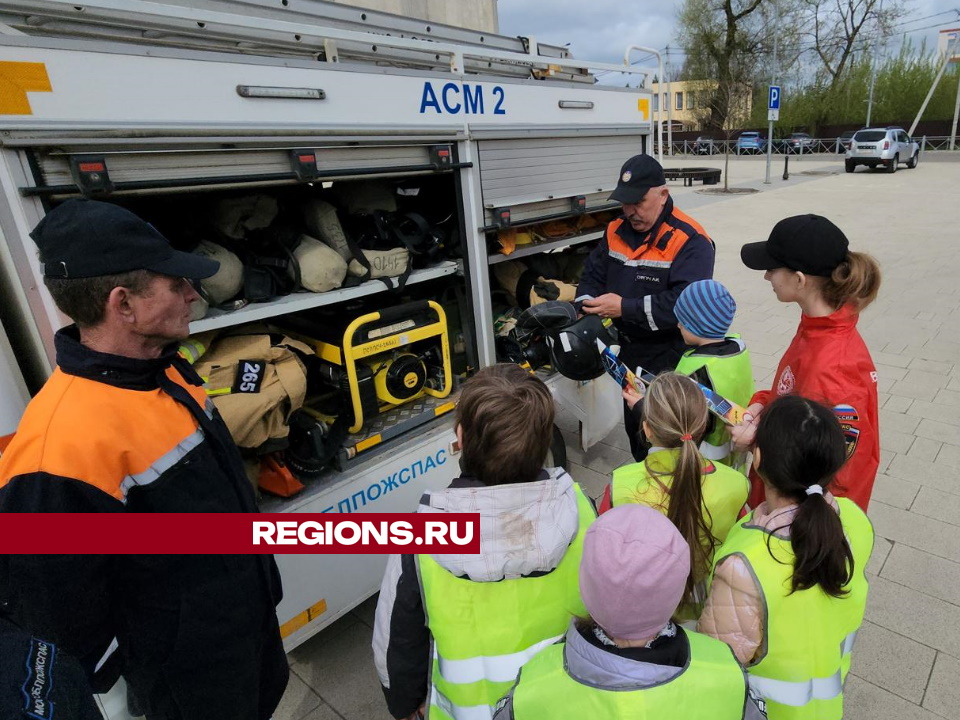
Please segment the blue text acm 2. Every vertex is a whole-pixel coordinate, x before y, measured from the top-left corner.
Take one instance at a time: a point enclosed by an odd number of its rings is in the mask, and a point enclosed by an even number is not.
[[[461,86],[453,82],[446,83],[437,91],[431,82],[425,82],[422,93],[420,109],[420,114],[434,113],[439,114],[484,114],[505,115],[504,100],[505,90],[499,85],[487,89],[489,94],[485,94],[484,86],[465,83]]]

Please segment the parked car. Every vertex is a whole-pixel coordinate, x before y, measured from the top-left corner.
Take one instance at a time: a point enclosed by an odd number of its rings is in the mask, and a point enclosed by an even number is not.
[[[711,155],[722,151],[722,141],[708,136],[700,136],[695,140],[694,152],[697,154],[706,154]]]
[[[838,139],[838,147],[837,151],[839,154],[843,154],[849,149],[852,138],[856,131],[847,130],[841,133]]]
[[[918,164],[920,151],[918,143],[910,138],[902,128],[892,127],[888,128],[870,128],[857,131],[853,137],[845,158],[845,170],[851,174],[859,164],[873,168],[884,166],[889,173],[896,172],[899,163],[905,163],[908,168],[915,168]]]
[[[810,153],[814,151],[815,141],[808,133],[792,133],[787,140],[787,148],[788,152],[797,153]]]
[[[745,131],[737,138],[736,145],[736,154],[744,154],[752,152],[757,153],[764,153],[766,146],[766,142],[759,132],[751,131]]]

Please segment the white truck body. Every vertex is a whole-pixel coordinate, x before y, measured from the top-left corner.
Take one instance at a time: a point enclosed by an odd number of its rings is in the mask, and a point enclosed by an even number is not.
[[[561,48],[547,50],[509,38],[436,27],[420,33],[357,28],[359,10],[317,1],[297,12],[250,0],[235,2],[148,3],[137,0],[96,0],[81,7],[59,0],[0,3],[0,191],[0,274],[5,334],[0,334],[0,437],[11,433],[27,400],[54,367],[53,333],[66,322],[45,289],[30,232],[53,202],[81,194],[70,173],[70,157],[104,157],[117,197],[181,194],[213,189],[294,186],[288,157],[293,148],[313,148],[323,180],[430,175],[429,146],[449,143],[457,161],[448,172],[455,187],[465,251],[462,258],[412,272],[408,284],[453,280],[465,287],[470,319],[467,353],[474,368],[495,362],[490,266],[506,258],[489,254],[486,238],[497,208],[510,207],[514,223],[566,213],[573,197],[585,196],[588,209],[606,206],[623,159],[650,148],[651,98],[649,91],[599,86],[585,69],[651,74],[656,70],[573,62]],[[444,487],[458,472],[453,420],[440,418],[316,483],[293,499],[264,501],[269,512],[397,512],[413,510],[424,489]],[[366,555],[279,555],[285,598],[278,611],[289,650],[377,591],[386,558]],[[556,396],[581,422],[584,448],[602,439],[620,419],[620,400],[612,382],[578,384],[556,376],[549,381]],[[226,313],[212,313],[190,327],[198,331],[269,319],[386,290],[382,283],[374,282],[321,294],[298,293]],[[598,231],[518,250],[514,257],[558,249],[599,238]],[[420,22],[393,17],[402,26]]]

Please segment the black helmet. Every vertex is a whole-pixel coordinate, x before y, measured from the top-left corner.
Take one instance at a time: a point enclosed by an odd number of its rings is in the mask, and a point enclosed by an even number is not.
[[[498,355],[508,358],[512,362],[520,364],[528,362],[533,369],[549,364],[551,359],[546,337],[547,332],[567,326],[576,319],[576,310],[570,302],[548,301],[531,306],[524,310],[517,319],[515,326],[508,337],[498,337],[496,341]]]
[[[596,342],[598,338],[608,346],[618,345],[615,329],[605,327],[598,315],[586,315],[575,322],[557,330],[549,332],[547,337],[551,350],[554,368],[564,376],[577,381],[587,381],[600,376],[605,372],[603,363]]]
[[[545,301],[531,306],[523,311],[518,318],[515,330],[519,340],[523,341],[529,336],[537,333],[541,334],[562,328],[577,320],[577,311],[571,303],[562,301]]]

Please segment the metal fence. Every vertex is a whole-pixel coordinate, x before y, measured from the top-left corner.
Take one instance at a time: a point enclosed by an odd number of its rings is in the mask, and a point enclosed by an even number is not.
[[[727,152],[736,155],[749,155],[766,154],[766,146],[762,152],[752,149],[738,149],[736,139],[729,140],[711,140],[707,146],[694,140],[675,141],[669,148],[673,151],[668,153],[666,143],[663,150],[665,155],[691,157],[717,155],[722,155]],[[772,152],[777,155],[844,154],[844,149],[839,138],[828,138],[824,139],[813,139],[808,146],[793,147],[789,145],[787,140],[773,140]],[[960,151],[960,136],[956,140],[952,149],[949,136],[923,136],[915,139],[920,143],[921,152],[930,151]],[[652,150],[656,155],[656,142]]]

